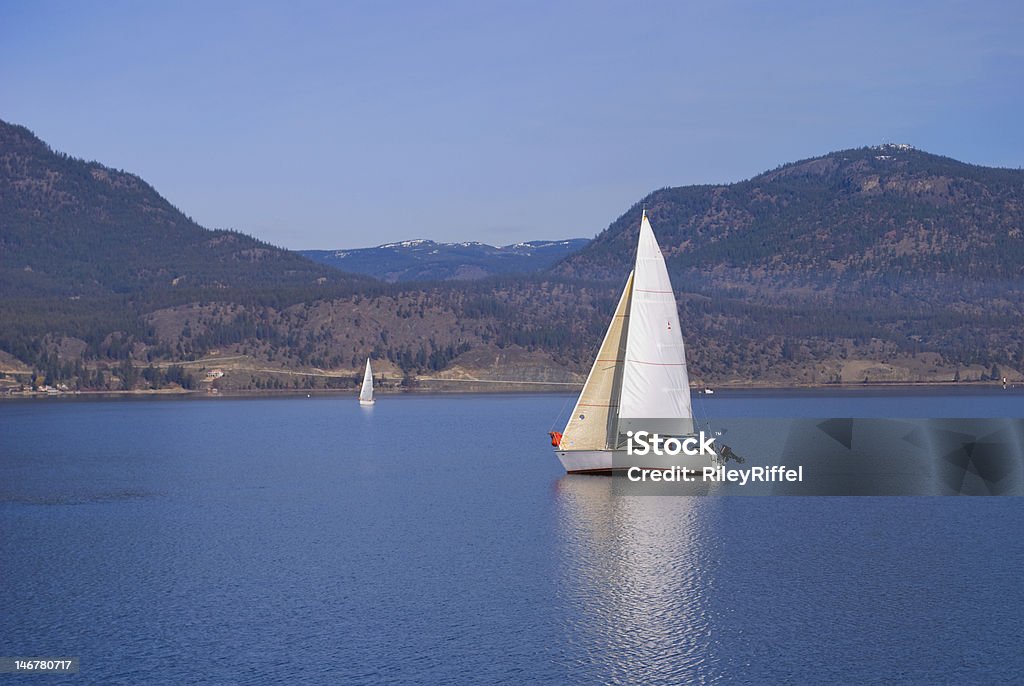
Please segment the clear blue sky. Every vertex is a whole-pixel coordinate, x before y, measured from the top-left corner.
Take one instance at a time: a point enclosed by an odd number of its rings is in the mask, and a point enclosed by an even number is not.
[[[210,228],[234,228],[289,248],[361,247],[409,237],[506,243],[530,239],[593,236],[643,195],[662,186],[738,181],[788,161],[862,145],[898,141],[981,165],[1024,166],[1024,3],[1016,2],[522,2],[292,3],[14,2],[0,1],[0,118],[27,126],[58,150],[137,173],[189,215]]]

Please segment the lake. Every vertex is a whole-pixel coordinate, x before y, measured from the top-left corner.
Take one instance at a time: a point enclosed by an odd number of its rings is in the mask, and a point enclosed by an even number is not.
[[[1013,497],[625,497],[614,494],[610,477],[564,475],[545,434],[562,425],[574,398],[560,395],[407,395],[380,397],[375,408],[360,408],[354,397],[81,400],[41,399],[0,402],[0,656],[79,656],[79,675],[3,675],[12,683],[194,684],[464,683],[793,683],[912,684],[1024,682],[1024,499]],[[1024,392],[989,389],[865,390],[847,392],[724,391],[695,399],[695,408],[714,416],[957,417],[1024,417]]]

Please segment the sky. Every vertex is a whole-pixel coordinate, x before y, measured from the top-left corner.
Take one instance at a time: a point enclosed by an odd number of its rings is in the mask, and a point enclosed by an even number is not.
[[[1024,167],[1024,3],[1016,2],[660,2],[489,2],[90,2],[0,1],[0,119],[26,126],[58,151],[138,174],[186,214],[208,228],[232,228],[290,249],[353,248],[412,238],[504,244],[528,240],[594,236],[650,191],[665,186],[737,182],[787,162],[848,148],[894,141],[980,165]]]

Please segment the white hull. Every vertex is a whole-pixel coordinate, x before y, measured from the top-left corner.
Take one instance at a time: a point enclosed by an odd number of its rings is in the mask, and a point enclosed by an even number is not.
[[[714,466],[713,457],[709,455],[688,456],[681,454],[676,456],[668,455],[659,456],[651,454],[630,456],[625,449],[620,450],[556,450],[556,454],[567,473],[597,473],[623,470],[634,466],[649,469],[664,469],[676,466],[691,471],[699,471],[706,467]]]
[[[363,406],[371,406],[375,404],[375,400],[372,399],[368,400],[364,400],[360,399],[359,404]]]

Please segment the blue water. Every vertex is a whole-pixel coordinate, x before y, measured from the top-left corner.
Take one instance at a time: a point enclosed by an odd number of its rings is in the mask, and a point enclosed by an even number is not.
[[[0,656],[79,656],[78,676],[1,676],[12,683],[169,684],[474,683],[767,683],[1024,683],[1024,498],[810,498],[622,497],[613,495],[610,478],[563,475],[544,434],[572,400],[562,396],[384,396],[373,409],[360,408],[353,398],[72,401],[53,399],[0,403]],[[719,393],[699,401],[710,414],[740,416],[1024,416],[1024,395],[1011,392],[894,394]]]

